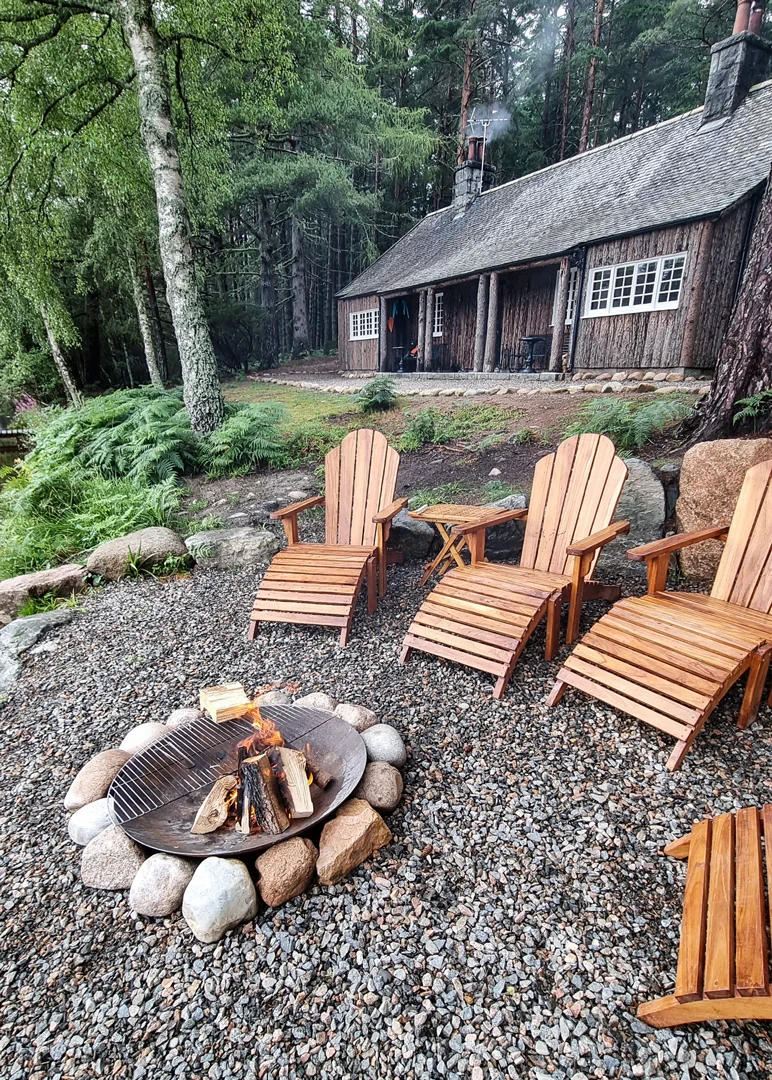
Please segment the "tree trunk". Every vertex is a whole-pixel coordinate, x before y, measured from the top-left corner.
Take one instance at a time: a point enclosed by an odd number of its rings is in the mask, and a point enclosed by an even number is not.
[[[563,349],[570,291],[571,269],[569,257],[562,258],[558,276],[558,295],[553,330],[553,334],[549,366],[549,372],[560,372],[562,368]]]
[[[567,147],[568,131],[570,115],[571,67],[575,45],[575,14],[576,0],[569,0],[567,8],[567,27],[563,61],[565,70],[564,77],[563,100],[561,134],[558,155],[558,160],[563,160]]]
[[[292,270],[291,279],[292,301],[292,343],[291,354],[294,359],[309,352],[309,331],[306,268],[303,231],[300,221],[293,214],[291,225]]]
[[[148,300],[136,259],[130,250],[127,257],[137,318],[151,384],[158,389],[163,389],[163,381],[159,367]]]
[[[142,138],[153,175],[159,223],[159,242],[169,305],[179,349],[185,401],[194,430],[205,434],[221,425],[224,415],[224,402],[218,376],[217,363],[196,279],[188,215],[176,134],[173,123],[170,87],[161,43],[154,25],[151,0],[118,0],[117,9],[132,55],[136,72]]]
[[[425,323],[424,354],[424,360],[425,370],[429,371],[432,370],[433,335],[435,311],[435,290],[432,286],[426,289],[425,311],[424,315]]]
[[[490,277],[486,339],[483,371],[488,372],[493,372],[497,359],[498,327],[499,289],[499,276],[498,272],[491,272]]]
[[[418,371],[423,371],[428,370],[428,366],[426,362],[425,343],[426,311],[426,294],[425,290],[420,290],[419,297],[418,332],[416,362],[416,367]]]
[[[487,315],[489,283],[489,275],[481,274],[478,279],[475,334],[473,361],[473,368],[475,372],[481,372],[483,368],[485,349]]]
[[[267,199],[261,195],[258,207],[258,224],[260,235],[261,272],[260,276],[261,296],[261,306],[263,310],[261,341],[262,345],[261,367],[268,368],[278,365],[279,354],[278,293],[276,277],[277,247],[273,231],[269,205]]]
[[[465,156],[466,133],[469,115],[469,107],[472,95],[472,69],[474,45],[473,40],[470,36],[465,43],[464,50],[464,61],[461,94],[461,105],[457,154],[457,164],[463,164]]]
[[[163,329],[160,314],[157,295],[144,241],[140,241],[139,246],[144,283],[146,292],[158,362],[163,380],[169,380],[169,366]]]
[[[753,233],[747,264],[740,289],[720,352],[710,393],[698,410],[695,429],[690,442],[729,436],[734,429],[732,421],[737,401],[772,387],[772,177],[770,175]]]
[[[44,307],[41,304],[40,311],[41,317],[46,331],[54,362],[63,384],[68,398],[73,407],[80,408],[83,403],[81,395],[75,384],[63,355]]]
[[[593,102],[598,64],[598,51],[600,46],[605,0],[596,0],[594,29],[592,45],[593,50],[588,69],[584,106],[581,130],[578,151],[583,152],[587,147],[592,117]]]

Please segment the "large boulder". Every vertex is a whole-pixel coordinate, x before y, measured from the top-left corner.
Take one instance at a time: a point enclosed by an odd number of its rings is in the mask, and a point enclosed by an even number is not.
[[[757,463],[772,458],[772,438],[750,440],[730,439],[699,443],[689,449],[684,456],[680,478],[680,492],[676,507],[677,530],[687,532],[718,525],[730,523],[746,471]],[[713,580],[723,549],[721,541],[708,541],[682,551],[680,557],[682,571],[688,577],[704,580]]]
[[[119,749],[129,754],[136,754],[168,734],[170,729],[166,724],[159,722],[148,722],[137,725],[128,732],[119,745]]]
[[[393,519],[388,543],[389,547],[402,552],[406,560],[422,560],[426,558],[435,537],[435,532],[432,526],[425,522],[412,518],[406,510],[401,510]]]
[[[111,783],[122,767],[130,759],[130,754],[118,749],[109,749],[99,753],[90,759],[80,770],[73,781],[64,799],[65,809],[75,811],[88,804],[105,797]]]
[[[317,866],[317,876],[322,885],[332,885],[343,879],[350,871],[372,856],[375,851],[390,842],[392,835],[387,825],[376,811],[364,800],[354,798],[344,804],[333,819],[325,825],[322,831]]]
[[[485,553],[486,558],[496,561],[511,560],[517,559],[521,553],[525,531],[525,521],[512,520],[496,527],[486,530]],[[494,509],[505,510],[524,509],[528,503],[524,494],[513,494],[487,505]]]
[[[361,733],[377,724],[378,720],[376,714],[371,710],[361,705],[346,703],[339,703],[334,712],[353,727],[357,732]]]
[[[36,599],[52,593],[58,597],[67,597],[74,593],[82,592],[85,588],[85,567],[74,564],[66,564],[55,568],[18,576],[0,581],[0,614],[4,614],[9,620],[14,617],[21,606],[29,599]]]
[[[72,619],[72,612],[64,608],[20,618],[7,623],[0,631],[0,692],[9,688],[16,680],[21,670],[20,655],[31,648],[47,630],[66,624]]]
[[[200,566],[208,568],[237,569],[267,564],[280,548],[280,543],[274,534],[268,530],[247,526],[209,530],[194,534],[186,539],[187,550]]]
[[[368,761],[385,762],[397,768],[404,766],[406,759],[406,750],[401,735],[392,725],[378,723],[363,731],[361,735],[366,747]]]
[[[146,858],[144,851],[118,826],[112,825],[91,840],[84,848],[81,861],[81,877],[85,886],[92,888],[110,890],[120,890],[130,887],[136,875]]]
[[[379,812],[390,812],[394,810],[401,799],[403,788],[403,781],[399,770],[386,762],[372,761],[367,764],[361,781],[354,793],[354,797],[364,800]]]
[[[193,876],[196,866],[195,861],[164,853],[156,853],[143,862],[132,882],[129,895],[129,905],[131,909],[141,915],[149,917],[165,917],[178,910],[182,905],[184,893]]]
[[[256,868],[259,874],[258,889],[264,903],[272,907],[277,907],[304,892],[312,881],[318,856],[317,849],[310,840],[300,837],[294,837],[275,845],[259,856],[256,860]]]
[[[108,802],[107,798],[101,798],[82,807],[74,812],[70,817],[68,823],[68,834],[75,844],[84,847],[93,839],[113,824],[108,811]]]
[[[132,564],[139,569],[151,567],[162,564],[170,556],[184,558],[188,556],[188,550],[180,536],[170,529],[163,527],[148,527],[106,542],[100,545],[92,552],[87,561],[87,570],[109,580],[117,580],[126,574]]]
[[[247,867],[241,860],[216,857],[207,857],[197,867],[184,893],[182,908],[183,916],[197,939],[205,943],[217,942],[229,930],[254,917],[257,912],[257,894]]]
[[[626,553],[629,549],[662,538],[666,512],[666,502],[663,486],[650,465],[640,459],[632,457],[624,461],[628,468],[628,478],[624,486],[613,521],[627,520],[630,524],[630,533],[619,537],[602,550],[598,566],[598,575],[601,579],[616,581],[621,573],[645,573],[645,565],[628,559]]]

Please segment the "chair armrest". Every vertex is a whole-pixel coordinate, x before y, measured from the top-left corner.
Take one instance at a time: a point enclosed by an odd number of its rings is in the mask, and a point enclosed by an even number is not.
[[[627,557],[634,561],[644,561],[673,553],[686,547],[711,539],[725,539],[730,526],[717,526],[699,530],[689,533],[682,533],[630,549],[627,553]]]
[[[312,507],[324,504],[325,500],[325,496],[316,496],[297,502],[273,511],[270,515],[271,519],[281,519],[296,515],[301,512]]]
[[[529,511],[526,509],[514,509],[500,512],[480,521],[464,524],[460,524],[453,527],[452,532],[453,535],[462,536],[502,524],[512,520],[525,520]]]
[[[629,534],[630,524],[626,521],[618,521],[584,539],[570,545],[566,550],[568,555],[577,556],[589,554],[611,542],[618,536]]]
[[[376,523],[384,523],[391,520],[395,515],[407,506],[408,498],[398,498],[390,504],[376,513],[371,520]]]

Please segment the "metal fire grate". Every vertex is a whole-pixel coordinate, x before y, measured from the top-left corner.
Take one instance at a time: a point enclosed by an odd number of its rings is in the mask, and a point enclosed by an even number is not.
[[[228,826],[206,835],[191,834],[190,828],[203,799],[219,775],[236,771],[237,745],[254,730],[248,720],[233,720],[217,724],[207,717],[175,730],[130,759],[115,778],[107,795],[111,819],[138,843],[153,850],[188,856],[236,855],[266,847],[311,828],[334,811],[353,791],[365,770],[366,752],[362,738],[347,722],[332,714],[293,706],[265,706],[260,712],[279,727],[287,745],[302,750],[309,742],[334,778],[324,791],[312,784],[314,815],[291,824],[289,829],[279,836],[256,834],[245,835]]]

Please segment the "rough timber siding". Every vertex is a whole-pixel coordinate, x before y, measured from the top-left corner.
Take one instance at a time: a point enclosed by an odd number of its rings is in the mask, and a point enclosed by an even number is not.
[[[521,338],[528,335],[552,333],[551,322],[558,268],[558,264],[501,276],[501,306],[500,357],[519,351]]]
[[[444,305],[444,332],[442,337],[432,337],[433,345],[445,345],[444,365],[470,371],[473,365],[476,312],[477,281],[475,280],[437,289],[443,293]]]
[[[749,214],[754,212],[755,201],[751,199],[716,224],[711,247],[710,258],[693,358],[691,367],[708,368],[714,367],[730,315],[738,279]]]
[[[377,309],[379,305],[378,295],[370,295],[349,300],[345,299],[338,302],[338,343],[340,368],[347,370],[378,370],[378,338],[350,341],[350,314],[355,311],[371,309]]]
[[[688,253],[680,305],[677,309],[614,315],[581,319],[574,367],[618,370],[642,368],[680,367],[682,342],[688,309],[686,300],[704,223],[700,222],[677,227],[659,230],[593,246],[588,252],[586,285],[582,305],[584,311],[592,269],[683,251]]]

